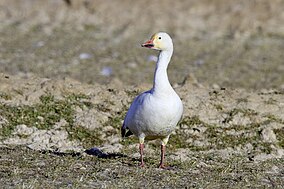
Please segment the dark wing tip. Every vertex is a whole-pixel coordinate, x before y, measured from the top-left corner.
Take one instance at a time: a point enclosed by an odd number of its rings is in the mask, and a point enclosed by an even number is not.
[[[123,124],[121,128],[121,136],[124,137],[125,137],[126,133],[126,129],[125,122],[123,122]]]
[[[124,137],[125,137],[126,133],[126,129],[122,127],[121,130],[121,136]]]
[[[126,127],[124,123],[123,124],[123,125],[121,129],[121,135],[124,139],[124,137],[127,137],[134,134]]]
[[[125,135],[125,137],[127,137],[131,135],[133,135],[133,133],[129,130],[128,130]]]

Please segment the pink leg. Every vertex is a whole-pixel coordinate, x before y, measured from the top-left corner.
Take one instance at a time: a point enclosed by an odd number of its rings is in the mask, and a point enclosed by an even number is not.
[[[142,167],[144,167],[145,163],[144,165],[143,156],[144,144],[141,144],[140,142],[139,147],[140,155],[140,159],[141,161],[139,166]]]
[[[160,163],[159,168],[161,168],[165,169],[166,168],[164,164],[165,154],[166,146],[165,145],[161,145],[161,159]]]

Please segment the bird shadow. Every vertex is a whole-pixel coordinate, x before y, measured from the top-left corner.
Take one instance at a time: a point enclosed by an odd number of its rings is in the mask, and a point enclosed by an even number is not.
[[[141,158],[132,158],[124,154],[120,153],[106,153],[104,152],[100,149],[96,147],[92,147],[94,148],[87,149],[83,152],[63,152],[51,150],[40,150],[40,153],[45,154],[52,154],[58,156],[64,157],[66,156],[79,157],[83,155],[82,153],[86,153],[88,155],[97,157],[101,159],[121,159],[121,163],[127,165],[131,167],[136,167],[139,165],[140,159]],[[147,162],[147,157],[145,161]]]
[[[132,158],[128,156],[121,153],[106,153],[96,147],[95,147],[88,149],[83,152],[89,155],[94,156],[101,159],[115,159],[119,161],[121,163],[130,167],[137,167],[142,168],[144,167],[141,167],[139,166],[140,162],[140,158],[136,158],[132,157]],[[82,156],[82,152],[63,152],[48,150],[41,150],[40,153],[45,154],[52,154],[57,156],[66,157],[64,156],[80,157]],[[147,167],[154,167],[158,168],[159,167],[151,163],[149,159],[145,158],[144,160],[146,164],[146,165],[144,168]],[[171,166],[169,167],[164,168],[164,170],[175,170],[178,168],[174,166],[172,168]]]
[[[89,155],[95,156],[99,158],[106,159],[114,159],[128,157],[128,156],[121,153],[105,153],[98,148],[94,147],[86,150],[85,149],[85,153]]]
[[[83,152],[84,153],[89,154],[87,155],[95,156],[99,158],[106,159],[114,159],[128,157],[128,156],[121,153],[106,153],[102,151],[98,148],[97,147],[93,147],[93,148],[88,149]],[[64,156],[68,156],[77,157],[82,156],[82,152],[62,152],[55,150],[40,150],[39,152],[43,154],[52,154],[54,155],[63,157]]]
[[[104,153],[103,151],[96,147],[95,147],[85,150],[85,153],[89,155],[95,156],[99,158],[106,159],[122,159],[120,160],[119,160],[122,164],[127,165],[131,167],[136,167],[140,161],[140,159],[138,158],[131,158],[128,156],[124,154],[120,153]]]
[[[58,151],[46,150],[40,150],[39,152],[42,154],[52,154],[58,156],[63,156],[61,157],[66,156],[78,157],[82,155],[80,152],[62,152]]]

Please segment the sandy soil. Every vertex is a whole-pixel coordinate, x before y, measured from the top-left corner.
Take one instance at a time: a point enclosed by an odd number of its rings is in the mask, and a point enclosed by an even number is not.
[[[121,174],[120,169],[130,169],[133,165],[137,170],[138,158],[137,139],[133,138],[122,140],[120,134],[120,129],[125,113],[135,95],[152,86],[148,84],[137,86],[125,86],[119,81],[106,85],[97,84],[93,85],[84,84],[70,79],[65,80],[40,78],[35,76],[26,78],[1,74],[0,91],[6,91],[1,93],[0,129],[2,134],[0,138],[4,165],[1,169],[3,177],[1,181],[7,186],[17,184],[9,179],[6,166],[7,154],[17,154],[26,153],[27,159],[44,158],[36,152],[29,151],[24,147],[49,154],[44,161],[52,161],[54,154],[64,155],[70,163],[75,162],[77,156],[81,157],[80,162],[86,163],[91,161],[88,156],[98,156],[98,160],[93,160],[106,169],[113,169]],[[249,178],[245,181],[234,181],[235,177],[230,178],[230,184],[235,183],[240,187],[248,183],[259,183],[259,186],[272,186],[263,181],[274,175],[272,183],[279,185],[283,185],[283,169],[277,161],[283,161],[284,111],[284,97],[283,92],[276,90],[262,90],[251,92],[242,89],[210,88],[205,87],[198,83],[192,78],[188,78],[183,84],[174,86],[184,102],[184,117],[171,137],[168,146],[167,161],[169,165],[173,166],[182,179],[187,178],[187,170],[191,169],[193,160],[200,166],[194,168],[197,172],[192,179],[204,176],[204,182],[199,182],[198,186],[203,187],[205,181],[213,184],[208,174],[219,170],[220,163],[226,167],[237,163],[243,170],[248,164],[238,161],[248,161],[256,167],[265,164],[264,170],[254,170],[262,176]],[[155,168],[159,160],[159,141],[151,141],[146,143],[146,164],[150,172],[146,177],[159,174]],[[59,180],[57,184],[52,182],[52,186],[66,186],[66,180],[79,176],[71,174],[65,178],[61,176],[68,164],[63,164],[56,174],[51,173],[53,179]],[[13,170],[23,166],[21,173],[13,175],[14,179],[22,178],[34,171],[32,167],[26,166],[31,164],[25,160],[13,165]],[[74,180],[69,182],[82,187],[105,186],[105,176],[94,186],[93,177],[86,177],[85,181]],[[200,167],[208,163],[206,159],[212,159],[211,171],[200,173]],[[19,183],[29,183],[34,187],[39,185],[30,176]],[[173,180],[174,177],[169,176],[170,183],[158,182],[160,186],[177,186]],[[129,179],[121,179],[119,187],[126,187]],[[117,186],[117,180],[112,180],[106,186],[112,187]],[[111,174],[107,172],[102,173],[98,170],[94,170],[98,179],[98,174]],[[247,171],[240,171],[241,177],[247,177]],[[190,183],[186,180],[178,186],[186,186]],[[140,172],[134,180],[138,183],[140,175],[145,172]],[[220,181],[216,186],[230,186]],[[49,185],[52,180],[48,179],[42,182]],[[36,173],[39,177],[46,172]],[[277,169],[277,172],[268,172],[272,169]],[[49,172],[45,165],[41,168]],[[100,160],[109,157],[113,160]],[[76,174],[87,174],[83,171]],[[236,169],[230,170],[235,174]],[[217,181],[222,178],[216,176]],[[253,171],[250,165],[248,170]],[[226,165],[230,159],[230,165]]]
[[[240,143],[239,150],[247,145],[252,147],[243,151],[248,154],[254,149],[252,142],[260,142],[271,145],[272,151],[280,157],[282,156],[282,138],[276,136],[275,131],[283,132],[284,108],[284,99],[283,92],[275,90],[262,90],[253,92],[249,92],[239,89],[231,90],[224,88],[213,88],[209,89],[197,83],[191,78],[189,78],[181,85],[174,86],[184,102],[184,115],[178,129],[175,134],[180,140],[183,146],[190,146],[201,147],[208,150],[216,148],[219,149],[219,145],[226,149],[234,148],[234,141],[222,141],[220,138],[219,144],[214,144],[213,138],[220,136],[228,135],[229,140],[235,140]],[[71,108],[75,110],[74,117],[74,125],[90,130],[100,130],[97,136],[102,140],[101,147],[106,147],[108,152],[119,152],[123,145],[119,145],[120,137],[119,127],[123,120],[123,116],[136,94],[152,86],[148,85],[134,87],[130,86],[124,86],[120,81],[107,85],[87,85],[70,79],[62,80],[43,79],[35,77],[29,78],[21,78],[2,74],[0,87],[1,91],[6,91],[2,95],[1,101],[4,106],[34,106],[41,103],[41,97],[47,95],[51,94],[58,100],[66,99],[71,94],[83,95],[86,99],[79,103],[91,104],[90,107],[81,107],[80,104]],[[68,134],[64,128],[66,125],[71,126],[63,117],[51,127],[53,129],[45,130],[38,129],[36,125],[26,125],[24,124],[16,125],[12,135],[3,141],[3,144],[24,144],[29,146],[34,149],[46,149],[51,150],[55,148],[60,151],[73,150],[82,152],[85,148],[78,142],[68,142]],[[217,135],[211,139],[207,136],[209,131]],[[105,132],[109,132],[114,130],[110,136],[106,137]],[[119,118],[118,123],[112,122],[114,117]],[[2,119],[2,125],[5,126],[5,113]],[[233,144],[226,144],[226,142],[233,142]],[[244,140],[242,145],[240,140]]]

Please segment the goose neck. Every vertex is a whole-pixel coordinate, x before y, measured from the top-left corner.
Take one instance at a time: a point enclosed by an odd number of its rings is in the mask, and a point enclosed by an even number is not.
[[[157,63],[156,62],[156,67],[154,77],[153,92],[156,93],[166,93],[167,90],[171,90],[172,88],[168,79],[167,70],[168,65],[170,61],[173,51],[171,50],[169,51],[161,51],[159,55]]]

